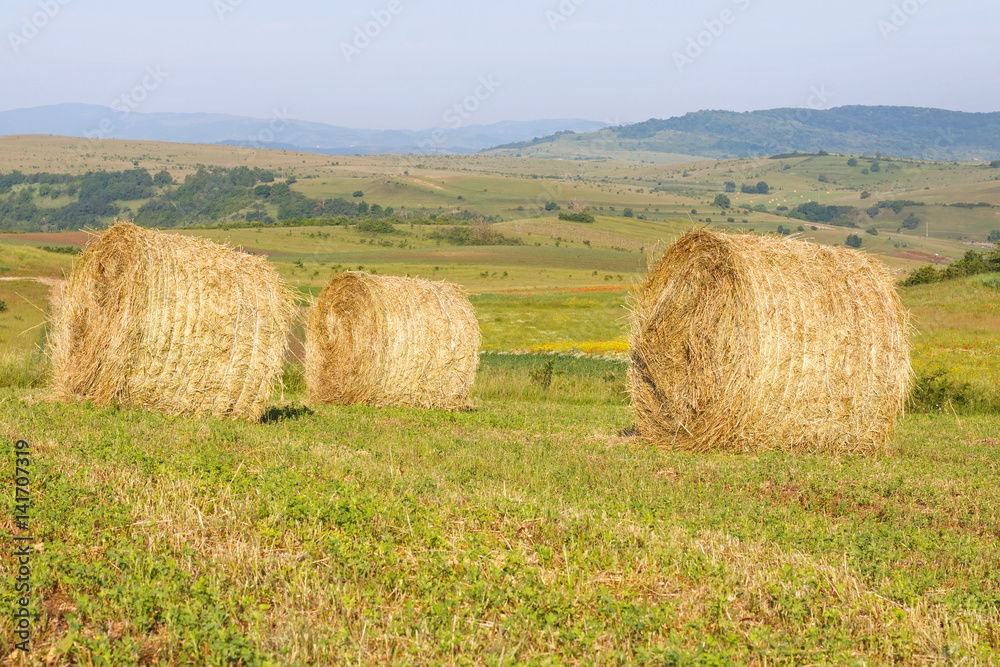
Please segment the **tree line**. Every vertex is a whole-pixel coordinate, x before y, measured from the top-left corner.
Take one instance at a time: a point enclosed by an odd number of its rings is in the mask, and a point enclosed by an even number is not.
[[[279,180],[273,171],[259,168],[201,167],[178,184],[167,170],[153,174],[142,168],[120,171],[91,171],[81,175],[42,173],[24,174],[19,171],[0,173],[0,231],[61,231],[100,226],[111,217],[127,217],[144,226],[166,228],[240,221],[259,226],[294,219],[337,218],[386,218],[394,216],[393,208],[339,197],[331,199],[313,199],[289,188],[296,179]],[[60,206],[53,203],[61,197],[72,200]],[[135,211],[127,203],[145,200]]]

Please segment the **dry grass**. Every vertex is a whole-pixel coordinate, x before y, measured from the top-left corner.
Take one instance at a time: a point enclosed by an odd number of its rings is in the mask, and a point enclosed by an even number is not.
[[[333,279],[312,308],[307,331],[306,352],[306,376],[310,397],[315,401],[340,404],[396,405],[426,408],[461,409],[469,406],[469,394],[475,379],[481,338],[479,326],[467,295],[458,285],[410,278],[376,276],[357,272],[347,272]]]
[[[51,350],[56,395],[62,398],[81,397],[102,404],[133,404],[173,415],[203,413],[256,420],[263,414],[282,365],[291,313],[292,295],[266,260],[200,239],[146,230],[129,223],[118,223],[91,245],[78,262],[68,283],[62,307],[54,316]]]
[[[648,441],[666,447],[703,451],[719,449],[735,451],[787,450],[847,453],[874,452],[883,446],[903,409],[912,381],[909,353],[908,320],[887,269],[869,257],[853,251],[770,237],[725,235],[702,230],[686,235],[664,253],[638,292],[634,306],[629,384],[640,432]]]

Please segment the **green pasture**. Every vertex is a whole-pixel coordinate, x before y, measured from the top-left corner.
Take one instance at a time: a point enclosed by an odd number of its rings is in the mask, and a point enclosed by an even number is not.
[[[520,159],[500,156],[331,158],[280,153],[274,163],[300,177],[294,188],[318,198],[364,192],[366,200],[411,211],[472,208],[504,217],[497,230],[524,241],[516,246],[455,246],[429,238],[435,227],[401,224],[397,234],[367,234],[350,227],[184,231],[267,255],[306,307],[333,275],[351,269],[452,280],[469,289],[484,338],[472,409],[458,412],[314,405],[305,396],[300,360],[291,359],[263,422],[255,424],[52,401],[43,346],[54,285],[25,278],[62,279],[74,258],[40,249],[63,242],[0,239],[0,278],[0,339],[0,425],[9,444],[22,437],[30,443],[33,651],[23,664],[134,665],[468,664],[472,665],[987,664],[1000,663],[1000,392],[1000,275],[981,276],[899,289],[914,325],[915,400],[879,456],[683,454],[652,449],[637,438],[626,389],[625,343],[630,288],[641,280],[650,248],[702,223],[734,231],[775,232],[779,224],[804,238],[843,245],[847,233],[861,234],[864,249],[903,269],[922,265],[903,250],[957,258],[990,231],[995,210],[943,207],[938,204],[998,200],[987,170],[974,166],[897,161],[874,175],[846,165],[847,156],[664,164]],[[904,197],[933,204],[878,216],[879,236],[774,217],[779,202],[860,203],[860,188],[872,189],[871,201]],[[198,163],[254,163],[261,158],[231,147],[191,147],[107,142],[110,165],[139,159],[183,173]],[[62,144],[46,138],[0,155],[5,167],[56,170]],[[732,195],[735,206],[764,203],[770,213],[723,211],[711,204],[725,181],[771,183],[771,195]],[[13,644],[15,559],[0,559],[0,645]],[[565,222],[538,208],[551,196],[565,211],[576,197],[592,207],[593,224]],[[931,236],[894,231],[910,211],[930,216]],[[3,477],[8,489],[15,483],[14,452],[7,447]],[[3,528],[15,533],[13,495],[8,493]],[[623,218],[625,205],[649,219]],[[98,164],[84,155],[79,169]]]
[[[476,409],[458,413],[304,405],[302,395],[288,391],[261,425],[197,418],[166,418],[140,410],[48,402],[42,389],[0,389],[0,421],[8,435],[32,443],[33,611],[36,615],[32,662],[100,664],[574,664],[738,664],[994,662],[1000,648],[997,466],[1000,430],[994,417],[914,415],[903,421],[887,453],[877,457],[691,455],[653,450],[632,436],[633,421],[622,392],[624,363],[568,357],[485,355],[475,393]],[[0,564],[0,606],[13,610],[13,560]],[[0,626],[0,640],[11,645],[10,623]]]

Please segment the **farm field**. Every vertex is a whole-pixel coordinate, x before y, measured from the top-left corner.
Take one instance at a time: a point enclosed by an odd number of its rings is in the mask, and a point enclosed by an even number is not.
[[[770,206],[811,185],[817,168],[837,182],[823,202],[838,204],[860,197],[852,188],[881,186],[878,198],[925,199],[932,230],[897,230],[910,209],[880,214],[863,247],[900,271],[958,258],[993,229],[995,209],[943,207],[960,200],[1000,203],[1000,190],[982,165],[909,165],[868,180],[829,157],[655,165],[495,157],[307,156],[211,146],[102,142],[71,163],[61,159],[67,139],[47,138],[0,149],[0,169],[126,168],[137,158],[181,172],[202,161],[294,169],[303,192],[334,197],[406,178],[421,182],[380,191],[372,200],[409,208],[444,206],[444,196],[505,218],[492,227],[519,245],[454,246],[433,236],[438,226],[400,223],[392,234],[341,226],[178,230],[266,255],[307,305],[332,276],[349,269],[453,280],[468,290],[483,333],[483,352],[470,412],[318,406],[306,401],[300,358],[289,355],[283,383],[262,423],[163,417],[143,410],[50,402],[43,353],[49,300],[75,258],[55,248],[81,246],[80,233],[0,236],[0,426],[9,443],[21,437],[32,444],[34,653],[20,664],[678,664],[991,664],[1000,661],[1000,394],[1000,275],[982,275],[899,289],[914,324],[913,361],[921,396],[879,457],[691,454],[655,450],[636,438],[625,383],[629,294],[643,276],[648,252],[695,226],[710,225],[745,233],[774,232],[789,219],[755,210],[728,224],[710,204],[725,180],[772,183],[771,197],[732,194],[733,200]],[[538,182],[578,176],[596,222],[570,222],[530,204]],[[13,609],[15,572],[10,558],[0,560],[0,609]],[[802,237],[842,245],[848,229],[803,223]],[[618,215],[626,205],[646,213],[645,221]],[[0,624],[0,646],[12,644],[11,624]],[[682,189],[649,193],[661,180]],[[14,533],[12,505],[0,522]],[[6,448],[5,470],[14,470],[13,450]]]

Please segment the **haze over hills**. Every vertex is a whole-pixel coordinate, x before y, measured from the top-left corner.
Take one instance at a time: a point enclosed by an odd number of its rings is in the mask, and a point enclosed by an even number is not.
[[[419,131],[355,129],[299,120],[280,110],[268,119],[205,113],[144,113],[87,104],[64,104],[0,112],[0,135],[36,134],[227,145],[300,151],[331,155],[406,154],[465,154],[487,151],[526,157],[573,159],[614,159],[660,163],[822,151],[944,161],[991,161],[1000,158],[1000,113],[969,113],[926,108],[883,106],[848,106],[825,110],[786,108],[751,112],[699,111],[672,118],[609,128],[596,121],[569,119],[506,122]]]
[[[535,140],[496,147],[495,151],[514,155],[571,159],[618,159],[669,162],[681,157],[732,158],[825,150],[838,153],[873,155],[877,153],[892,157],[948,161],[994,160],[1000,158],[1000,113],[971,113],[912,107],[876,106],[846,106],[827,110],[797,109],[786,108],[752,112],[700,111],[664,120],[652,119],[642,123],[603,129],[598,132],[579,134],[562,132]]]
[[[567,130],[585,132],[603,128],[603,123],[577,119],[560,119],[533,121],[508,121],[487,125],[467,125],[457,128],[431,129],[419,131],[354,129],[294,119],[285,110],[277,110],[269,120],[221,114],[197,113],[144,113],[89,104],[60,104],[0,112],[0,135],[45,134],[65,136],[231,145],[292,150],[335,155],[387,153],[446,154],[472,153],[499,144],[519,141]]]

